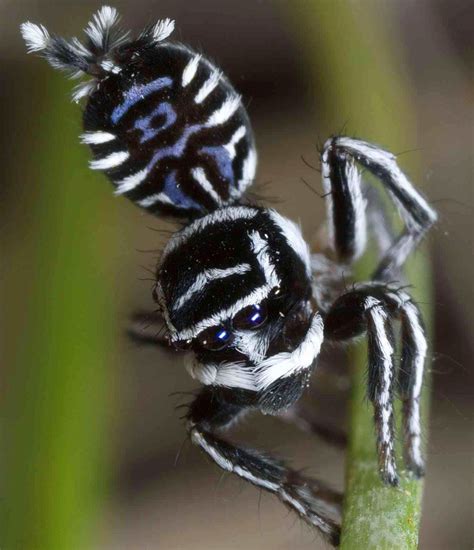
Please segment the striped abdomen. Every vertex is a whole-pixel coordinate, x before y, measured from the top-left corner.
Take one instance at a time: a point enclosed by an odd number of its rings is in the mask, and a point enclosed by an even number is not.
[[[117,194],[123,194],[140,206],[154,212],[189,217],[200,215],[235,201],[253,181],[256,167],[256,155],[251,127],[240,97],[223,74],[206,59],[181,45],[165,43],[139,52],[135,50],[129,59],[119,60],[91,95],[85,110],[83,141],[91,146],[94,156],[91,167],[105,172],[113,182]]]

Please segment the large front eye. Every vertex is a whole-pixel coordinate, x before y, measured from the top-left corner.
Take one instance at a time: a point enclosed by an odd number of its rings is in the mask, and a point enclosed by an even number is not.
[[[204,348],[209,350],[216,351],[221,350],[225,348],[230,344],[232,335],[230,330],[224,326],[220,326],[218,327],[210,327],[202,332],[197,336],[197,340],[200,345]]]
[[[261,326],[267,319],[267,309],[266,305],[264,302],[248,306],[240,311],[234,318],[232,323],[234,328],[238,330],[252,330]]]

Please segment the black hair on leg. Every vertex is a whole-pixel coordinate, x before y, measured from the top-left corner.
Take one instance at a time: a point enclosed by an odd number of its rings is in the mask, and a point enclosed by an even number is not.
[[[328,542],[336,547],[339,543],[341,495],[315,480],[310,479],[289,468],[282,462],[268,455],[256,450],[236,446],[215,435],[215,431],[221,431],[229,427],[244,410],[241,406],[224,401],[221,394],[212,388],[204,388],[190,407],[188,415],[188,431],[192,442],[199,447],[222,469],[235,474],[256,486],[276,495],[282,502],[295,512],[307,523],[317,528]]]

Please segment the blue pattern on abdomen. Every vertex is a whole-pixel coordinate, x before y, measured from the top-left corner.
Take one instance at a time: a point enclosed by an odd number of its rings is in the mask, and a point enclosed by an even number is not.
[[[173,82],[171,78],[167,77],[162,77],[143,85],[135,85],[128,89],[124,94],[124,102],[113,109],[111,116],[111,120],[114,125],[118,123],[120,120],[128,111],[133,106],[144,99],[152,93],[171,86]]]
[[[134,129],[140,129],[143,133],[140,139],[140,143],[142,144],[153,138],[159,133],[173,125],[176,121],[177,115],[171,104],[168,102],[161,103],[147,116],[137,119],[134,125]],[[166,118],[163,124],[159,128],[155,128],[151,125],[154,119],[160,115],[164,115]]]
[[[195,209],[200,210],[200,205],[195,202],[188,196],[183,193],[177,180],[177,171],[173,170],[165,177],[164,182],[164,186],[162,192],[172,201],[175,206],[182,208],[190,209],[191,208]]]
[[[97,158],[104,158],[116,151],[129,153],[127,159],[111,169],[108,175],[130,199],[144,207],[158,211],[162,208],[169,212],[168,204],[187,216],[186,210],[205,212],[236,200],[243,192],[238,181],[249,151],[253,146],[252,134],[243,105],[232,106],[231,102],[239,97],[225,78],[221,77],[206,99],[196,102],[197,95],[217,70],[207,60],[201,59],[189,83],[183,83],[183,73],[196,54],[180,46],[165,44],[159,48],[164,58],[153,55],[127,67],[123,67],[122,72],[109,78],[97,92],[96,103],[91,111],[89,131],[97,131],[97,114],[108,101],[113,101],[105,117],[103,129],[113,135],[115,139],[93,147]],[[232,141],[242,125],[246,130],[241,138],[247,142],[247,147],[238,146]],[[114,89],[115,79],[121,86]],[[143,62],[146,73],[140,71]],[[200,178],[203,170],[206,178]]]
[[[215,161],[218,169],[223,178],[231,185],[234,185],[235,178],[232,164],[232,160],[227,150],[222,146],[207,146],[209,147],[204,147],[199,150],[199,153],[203,153],[212,157]]]
[[[158,162],[164,158],[169,157],[181,157],[184,152],[190,136],[196,133],[205,126],[198,124],[194,125],[186,126],[180,138],[172,145],[163,148],[156,151],[148,165],[148,169],[152,169],[156,164]]]

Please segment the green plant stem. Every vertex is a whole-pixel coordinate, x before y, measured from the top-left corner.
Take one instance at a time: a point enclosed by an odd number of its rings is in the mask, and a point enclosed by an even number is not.
[[[396,50],[389,4],[369,0],[359,3],[340,0],[299,0],[291,3],[292,20],[305,46],[305,67],[310,67],[315,84],[320,90],[323,101],[317,111],[325,115],[318,121],[326,135],[337,133],[345,126],[344,132],[357,135],[395,152],[416,148],[416,119],[411,100],[411,89]],[[385,487],[380,481],[375,452],[375,439],[371,407],[366,398],[367,361],[366,346],[358,346],[352,357],[349,439],[346,469],[346,488],[341,547],[346,550],[415,549],[417,545],[421,508],[422,483],[408,478],[400,464],[402,481],[399,489]],[[413,296],[422,304],[429,304],[430,288],[429,268],[419,252],[408,268],[409,280],[414,286]],[[373,268],[373,263],[368,256],[356,268],[356,277],[363,280]],[[402,166],[418,184],[417,172],[413,157],[401,157]],[[425,318],[429,316],[428,306],[422,305]]]
[[[106,423],[113,389],[107,369],[111,356],[113,334],[109,319],[113,317],[115,291],[109,281],[114,240],[105,228],[109,225],[110,213],[104,205],[110,198],[106,184],[87,169],[87,151],[79,145],[80,109],[69,101],[71,84],[45,66],[44,77],[33,79],[35,101],[26,130],[30,137],[29,166],[21,166],[22,174],[29,174],[15,191],[18,202],[14,234],[22,233],[25,238],[16,240],[8,277],[11,294],[6,297],[6,308],[12,313],[9,322],[12,337],[6,346],[10,349],[5,468],[8,475],[2,490],[1,547],[7,549],[71,550],[91,547],[91,538],[104,495],[107,476],[105,458],[107,452]]]

